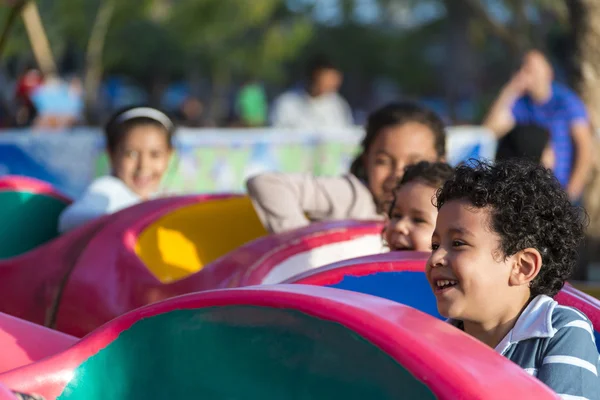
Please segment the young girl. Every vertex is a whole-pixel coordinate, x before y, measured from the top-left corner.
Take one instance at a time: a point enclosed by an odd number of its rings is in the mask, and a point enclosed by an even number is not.
[[[112,117],[105,128],[106,146],[112,169],[112,175],[98,178],[88,187],[83,196],[66,209],[60,216],[59,229],[62,233],[68,231],[102,215],[109,214],[154,197],[169,163],[173,147],[174,124],[164,113],[153,108],[143,107],[133,107],[121,111]]]
[[[599,355],[594,340],[593,327],[585,314],[573,308],[561,306],[553,299],[572,272],[577,259],[577,248],[584,235],[585,221],[584,212],[573,206],[550,170],[529,161],[515,160],[491,165],[483,162],[460,166],[437,194],[438,217],[432,240],[432,253],[426,268],[426,274],[437,300],[438,311],[454,325],[483,342],[516,363],[546,384],[564,398],[600,399],[600,382],[598,377]]]
[[[308,225],[310,221],[340,219],[382,219],[392,200],[392,191],[407,165],[423,160],[434,161],[445,158],[445,131],[443,121],[434,113],[418,105],[410,103],[392,103],[378,110],[369,116],[366,128],[366,135],[362,143],[362,151],[351,166],[350,174],[340,177],[319,177],[303,174],[266,173],[252,178],[247,182],[247,188],[256,210],[264,225],[272,232],[279,232]]]
[[[406,168],[402,179],[393,192],[394,200],[389,210],[388,219],[384,232],[385,242],[391,251],[401,251],[405,250],[431,252],[431,236],[435,227],[438,211],[433,202],[436,192],[453,173],[453,168],[447,164],[442,162],[431,163],[423,161]]]

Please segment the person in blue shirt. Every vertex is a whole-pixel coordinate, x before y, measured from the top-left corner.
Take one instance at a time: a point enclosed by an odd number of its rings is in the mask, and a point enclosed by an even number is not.
[[[501,138],[516,125],[527,125],[534,124],[542,126],[550,131],[552,147],[555,155],[554,173],[572,201],[580,201],[592,164],[592,145],[593,137],[585,105],[572,90],[555,81],[552,67],[544,55],[535,49],[525,55],[522,66],[509,82],[503,88],[484,121],[484,125]]]

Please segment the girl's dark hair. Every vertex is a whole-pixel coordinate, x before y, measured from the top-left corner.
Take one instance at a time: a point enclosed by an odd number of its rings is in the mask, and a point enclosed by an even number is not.
[[[105,129],[106,146],[109,153],[114,153],[117,149],[119,144],[130,130],[136,127],[144,125],[151,125],[165,130],[166,135],[169,148],[173,148],[173,138],[175,131],[175,126],[171,119],[166,114],[159,110],[154,108],[141,106],[134,106],[121,109],[114,114],[106,124]]]
[[[448,164],[444,162],[434,162],[422,161],[415,164],[407,166],[403,176],[396,188],[396,189],[410,182],[419,180],[431,187],[438,189],[452,176],[454,169]]]
[[[422,161],[406,167],[403,177],[398,183],[393,192],[394,196],[392,203],[388,211],[388,214],[391,219],[391,214],[395,206],[397,200],[396,195],[396,191],[402,186],[415,181],[419,181],[434,189],[438,189],[443,186],[446,181],[452,177],[454,170],[449,164],[442,162],[432,162]]]
[[[350,172],[361,180],[366,181],[367,177],[363,162],[364,155],[367,153],[380,132],[386,128],[413,122],[421,123],[426,126],[433,132],[435,141],[435,149],[439,158],[445,156],[446,150],[445,126],[440,117],[434,112],[424,107],[412,102],[393,102],[377,110],[369,115],[366,127],[366,133],[361,145],[362,149],[351,165]]]

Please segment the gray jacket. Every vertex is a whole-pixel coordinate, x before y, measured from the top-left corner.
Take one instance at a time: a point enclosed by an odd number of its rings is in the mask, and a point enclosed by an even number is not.
[[[318,177],[308,174],[265,173],[254,177],[247,181],[247,189],[259,217],[268,230],[276,233],[309,225],[310,221],[352,219],[364,220],[383,219],[383,215],[378,214],[376,204],[370,191],[360,180],[353,175],[347,175],[339,177]]]

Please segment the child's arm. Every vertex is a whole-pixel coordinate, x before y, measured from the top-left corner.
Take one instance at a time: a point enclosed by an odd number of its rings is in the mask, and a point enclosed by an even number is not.
[[[306,174],[265,173],[254,177],[248,180],[247,188],[256,210],[262,222],[269,231],[276,233],[301,227],[310,224],[307,216],[312,219],[332,219],[355,218],[359,219],[376,218],[376,209],[372,196],[367,188],[355,176],[333,177],[317,177]]]
[[[61,213],[59,220],[59,232],[64,233],[82,225],[101,216],[115,212],[140,202],[140,198],[129,190],[121,181],[113,177],[103,177],[97,179],[88,187],[83,195]]]
[[[578,319],[570,322],[558,330],[554,336],[549,342],[547,349],[543,356],[542,365],[538,371],[537,377],[557,393],[565,398],[600,399],[600,382],[597,369],[599,360],[599,354],[593,336],[593,327],[588,320]]]

